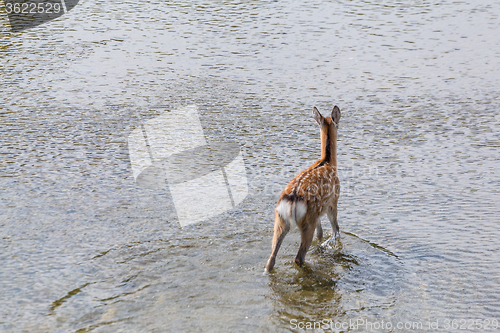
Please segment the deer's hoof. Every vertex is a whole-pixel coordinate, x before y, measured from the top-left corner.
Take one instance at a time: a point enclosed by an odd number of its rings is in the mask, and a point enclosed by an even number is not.
[[[339,239],[340,235],[341,234],[336,234],[338,235],[332,235],[332,237],[331,237],[321,244],[322,249],[323,248],[332,249],[335,245],[337,240]]]

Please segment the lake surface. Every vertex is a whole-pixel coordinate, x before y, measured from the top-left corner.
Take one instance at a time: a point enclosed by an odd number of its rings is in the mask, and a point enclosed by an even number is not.
[[[496,1],[251,1],[113,2],[85,0],[61,18],[20,33],[10,33],[5,12],[1,10],[0,57],[0,167],[0,332],[301,332],[315,324],[318,332],[496,332],[500,322],[500,190],[500,3]],[[169,111],[193,104],[197,105],[206,139],[240,144],[248,181],[248,195],[236,208],[181,229],[168,185],[158,189],[141,187],[134,182],[127,140],[130,133],[145,122]],[[271,250],[274,206],[287,182],[319,157],[319,131],[310,113],[315,105],[326,116],[335,104],[342,110],[338,147],[341,188],[339,206],[340,242],[333,248],[321,248],[315,239],[301,269],[293,263],[300,241],[299,233],[289,233],[279,253],[274,271],[268,276],[261,275]],[[323,227],[330,230],[325,217]]]

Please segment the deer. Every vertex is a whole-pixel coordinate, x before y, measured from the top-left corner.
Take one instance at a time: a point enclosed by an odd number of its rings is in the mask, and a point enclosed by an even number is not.
[[[323,236],[323,232],[320,221],[321,217],[326,214],[331,224],[331,236],[322,246],[335,242],[340,236],[340,231],[337,219],[337,207],[340,194],[340,184],[337,166],[337,135],[341,113],[338,106],[334,106],[330,117],[323,117],[316,107],[313,108],[313,117],[320,127],[321,147],[321,158],[291,180],[279,197],[275,210],[274,234],[272,241],[272,251],[265,268],[264,274],[268,274],[274,267],[277,254],[282,243],[291,226],[298,228],[301,234],[301,244],[294,262],[301,267],[305,261],[305,257],[314,237],[314,230],[320,242]]]

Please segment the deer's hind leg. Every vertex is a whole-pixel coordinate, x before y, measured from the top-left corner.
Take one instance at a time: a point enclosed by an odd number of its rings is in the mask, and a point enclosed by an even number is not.
[[[290,222],[286,221],[279,216],[278,212],[275,212],[274,234],[272,242],[272,252],[270,257],[266,265],[265,272],[263,273],[269,273],[273,268],[275,264],[275,260],[278,252],[283,240],[290,229]]]
[[[300,227],[301,237],[301,242],[298,253],[296,257],[295,261],[299,266],[304,263],[306,254],[312,242],[314,236],[314,232],[316,228],[319,218],[315,216],[308,215]]]

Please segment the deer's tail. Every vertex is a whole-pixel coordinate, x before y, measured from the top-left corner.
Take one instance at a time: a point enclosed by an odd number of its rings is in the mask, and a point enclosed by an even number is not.
[[[305,216],[307,212],[307,205],[305,201],[302,197],[294,195],[286,195],[281,198],[277,206],[276,210],[280,217],[285,221],[291,225],[292,230],[296,228],[297,224],[301,223]]]

